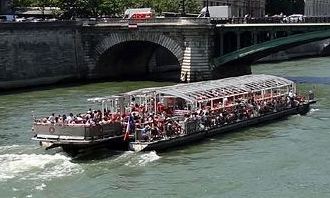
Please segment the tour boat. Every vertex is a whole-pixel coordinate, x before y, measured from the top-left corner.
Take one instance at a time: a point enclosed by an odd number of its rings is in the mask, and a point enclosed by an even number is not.
[[[145,151],[152,150],[159,151],[191,143],[195,141],[219,134],[268,121],[296,114],[306,114],[309,110],[309,105],[315,102],[312,92],[306,98],[302,96],[297,96],[296,84],[292,81],[281,77],[260,74],[262,75],[248,75],[217,80],[207,81],[150,89],[143,89],[127,93],[137,101],[147,101],[146,105],[153,106],[147,114],[151,116],[146,120],[138,121],[134,127],[134,140],[129,143],[129,149],[135,151]],[[140,115],[145,116],[142,112]]]
[[[89,101],[101,103],[101,110],[89,110],[88,112],[67,118],[66,116],[58,116],[54,120],[54,115],[41,119],[35,119],[33,126],[34,135],[33,139],[50,148],[60,146],[66,151],[74,152],[81,148],[87,148],[99,145],[109,146],[114,149],[126,149],[138,151],[154,150],[158,151],[190,143],[194,141],[241,128],[295,114],[304,114],[308,112],[310,104],[315,102],[312,92],[308,97],[298,96],[295,83],[285,78],[269,75],[259,74],[261,75],[248,75],[215,80],[161,87],[146,88],[120,94],[89,99]]]
[[[122,120],[123,108],[122,110],[123,101],[120,100],[121,96],[112,96],[112,100],[103,100],[103,98],[92,98],[87,100],[89,101],[101,103],[101,110],[90,110],[85,113],[81,113],[77,115],[70,114],[70,119],[60,115],[56,117],[54,115],[44,118],[34,118],[32,130],[34,134],[32,140],[39,141],[40,145],[45,147],[48,149],[58,147],[62,147],[64,151],[74,154],[84,149],[92,148],[102,146],[108,147],[114,149],[127,149],[128,145],[128,142],[124,140],[125,125]],[[109,112],[115,112],[115,109],[119,111],[115,113],[112,113],[110,119],[105,119]]]

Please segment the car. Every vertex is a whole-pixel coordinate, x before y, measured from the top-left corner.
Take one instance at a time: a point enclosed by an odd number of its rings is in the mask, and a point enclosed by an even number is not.
[[[301,14],[294,14],[292,15],[291,15],[283,19],[284,21],[285,22],[290,23],[294,23],[303,22],[304,18],[305,17]]]
[[[50,19],[46,19],[46,21],[53,22],[59,20],[55,18],[48,18]]]
[[[15,22],[25,22],[26,20],[27,19],[23,17],[21,18],[17,18],[16,17]]]

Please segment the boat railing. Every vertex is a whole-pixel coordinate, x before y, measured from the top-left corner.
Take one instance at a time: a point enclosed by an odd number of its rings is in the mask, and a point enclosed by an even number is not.
[[[180,110],[176,109],[175,111],[174,109],[173,115],[176,116],[185,116],[183,115],[188,114],[192,111],[188,110]]]
[[[306,91],[298,94],[299,95],[303,98],[300,98],[306,102],[313,101],[315,101],[315,95],[313,90],[308,90],[310,91]]]
[[[183,123],[184,127],[182,128],[184,128],[183,133],[185,134],[189,134],[193,133],[198,132],[203,129],[203,126],[200,124],[202,124],[202,120],[200,119],[194,119],[192,120],[186,121]]]
[[[79,137],[80,140],[83,137],[84,140],[90,140],[101,139],[111,137],[122,134],[122,125],[120,122],[116,122],[109,124],[98,124],[94,125],[86,124],[77,124],[47,123],[43,123],[35,122],[33,129],[34,133],[40,137],[43,136],[49,136],[55,137],[55,136],[59,139],[63,138],[68,139],[74,139]]]
[[[67,127],[65,126],[72,127],[89,127],[92,125],[88,124],[79,124],[63,123],[48,123],[38,122],[34,122],[34,125],[50,126]]]
[[[138,141],[136,142],[141,141],[143,140],[142,133],[142,129],[138,128],[136,129],[135,130],[135,135],[134,133],[135,141]]]

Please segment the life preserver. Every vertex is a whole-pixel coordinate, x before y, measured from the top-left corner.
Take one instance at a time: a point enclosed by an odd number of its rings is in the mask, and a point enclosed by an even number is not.
[[[49,130],[50,133],[54,133],[55,132],[55,128],[54,127],[50,127]]]

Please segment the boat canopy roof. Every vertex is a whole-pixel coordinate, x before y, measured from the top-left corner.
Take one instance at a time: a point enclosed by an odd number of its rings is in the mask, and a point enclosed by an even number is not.
[[[192,102],[196,102],[207,101],[216,98],[221,98],[244,94],[252,93],[260,91],[289,86],[293,86],[294,82],[284,78],[276,76],[261,74],[253,74],[251,75],[247,75],[236,77],[232,77],[223,79],[206,81],[184,84],[180,84],[171,86],[148,88],[141,89],[129,92],[122,94],[122,96],[145,96],[150,95],[152,96],[160,94],[161,95],[168,95],[172,96],[179,97],[188,101]],[[113,99],[115,96],[108,96],[110,97],[98,98],[98,100],[104,100]]]

